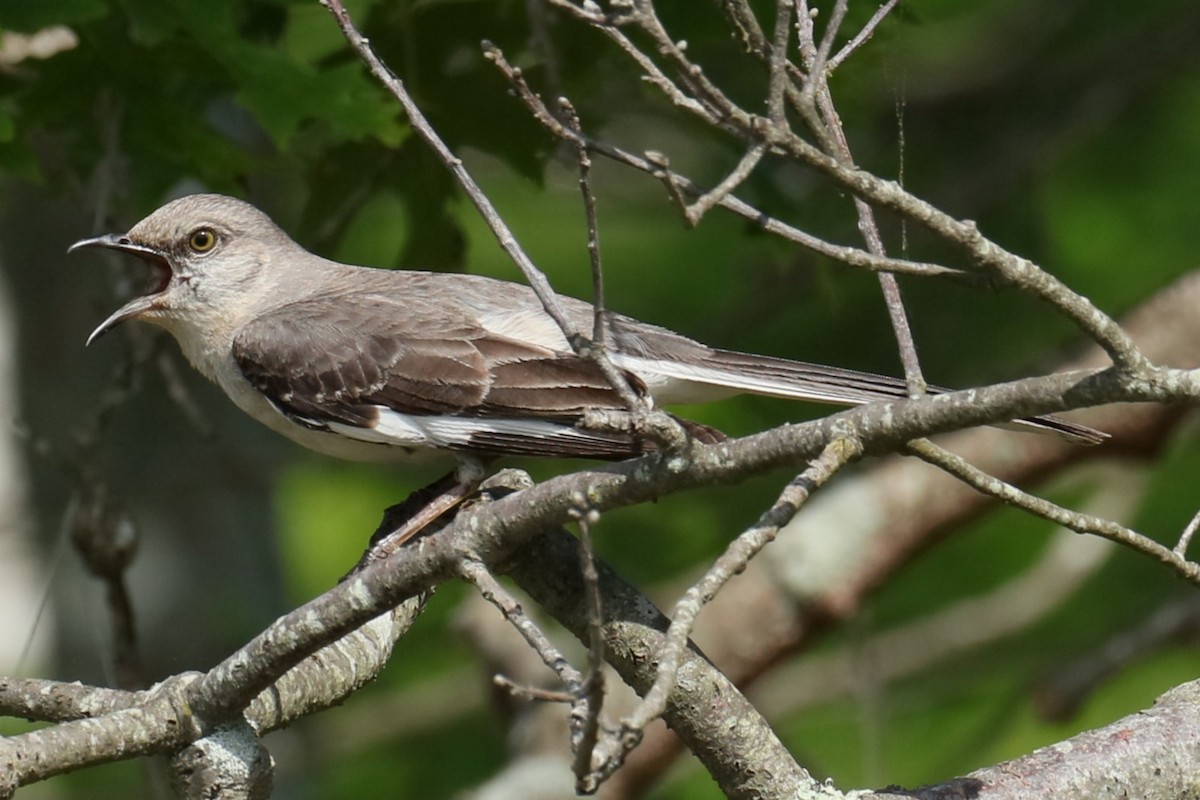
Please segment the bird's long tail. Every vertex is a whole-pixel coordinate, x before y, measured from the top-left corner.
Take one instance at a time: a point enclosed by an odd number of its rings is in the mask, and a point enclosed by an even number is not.
[[[892,399],[908,398],[907,386],[903,380],[887,376],[772,357],[747,354],[713,348],[698,364],[680,364],[676,378],[756,394],[839,404],[856,405]],[[1051,415],[1016,419],[1009,425],[1019,430],[1054,433],[1067,440],[1081,444],[1097,444],[1107,440],[1109,435],[1101,431]],[[952,390],[931,385],[927,390],[932,394],[942,394]]]

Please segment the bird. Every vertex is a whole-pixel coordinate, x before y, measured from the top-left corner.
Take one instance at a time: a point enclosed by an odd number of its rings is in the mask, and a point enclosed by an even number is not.
[[[465,461],[511,455],[619,460],[641,455],[655,447],[634,433],[585,427],[587,412],[629,408],[595,361],[576,353],[530,286],[478,275],[372,268],[338,263],[307,251],[258,208],[242,200],[218,194],[192,194],[166,203],[124,233],[81,239],[68,249],[104,248],[132,255],[148,265],[152,278],[148,290],[125,303],[96,327],[87,340],[88,345],[127,320],[147,321],[173,334],[187,360],[253,418],[303,446],[331,456],[355,460],[396,461],[449,453]],[[655,407],[712,400],[743,393],[849,405],[908,398],[905,381],[882,375],[712,347],[662,327],[605,310],[608,356],[638,396]],[[1050,432],[1077,443],[1096,444],[1108,435],[1052,415],[1014,421],[1023,430]],[[575,330],[591,330],[593,304],[561,295],[557,300]],[[712,428],[677,417],[688,433],[703,443],[724,438]]]

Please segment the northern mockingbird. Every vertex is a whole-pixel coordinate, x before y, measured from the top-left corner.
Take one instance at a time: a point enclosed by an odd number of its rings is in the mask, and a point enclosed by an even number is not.
[[[639,455],[647,447],[630,434],[581,428],[585,411],[626,407],[594,362],[575,354],[530,287],[480,276],[364,268],[330,261],[305,251],[259,209],[231,197],[203,193],[178,199],[158,209],[124,234],[85,239],[70,248],[104,247],[136,255],[153,270],[153,285],[103,321],[89,337],[88,344],[127,319],[143,319],[169,330],[195,368],[218,384],[241,409],[274,430],[316,451],[349,459],[390,460],[439,451],[482,456],[506,454],[617,459]],[[849,405],[907,397],[906,384],[894,378],[782,359],[711,348],[669,330],[616,314],[608,314],[610,357],[637,392],[659,404],[699,402],[744,392]],[[1053,432],[1082,444],[1103,441],[1107,434],[1051,416],[1017,420],[1019,427]],[[589,303],[562,296],[558,299],[578,330],[591,330],[593,309]],[[711,428],[683,422],[699,438],[711,438]]]

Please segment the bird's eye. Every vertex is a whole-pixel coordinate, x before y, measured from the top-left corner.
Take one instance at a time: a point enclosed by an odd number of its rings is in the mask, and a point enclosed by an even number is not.
[[[189,238],[189,245],[192,250],[197,253],[204,253],[209,251],[217,244],[217,236],[211,229],[205,228],[200,228],[193,232]]]

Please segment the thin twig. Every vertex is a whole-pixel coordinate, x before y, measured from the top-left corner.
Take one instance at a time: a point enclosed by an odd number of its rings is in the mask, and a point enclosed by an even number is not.
[[[566,124],[576,135],[572,142],[575,146],[577,161],[579,168],[579,184],[584,204],[587,232],[587,246],[593,282],[593,332],[591,341],[578,343],[575,349],[586,354],[603,372],[608,382],[619,395],[629,411],[635,415],[643,414],[651,410],[644,398],[639,397],[624,374],[617,369],[607,355],[609,340],[606,319],[604,284],[595,197],[590,184],[591,161],[579,118],[574,106],[563,96],[558,102],[566,120]]]
[[[740,37],[747,52],[770,66],[776,48],[768,42],[753,12],[744,0],[721,0],[721,5],[725,10],[731,25]],[[800,87],[806,82],[806,75],[802,69],[786,57],[786,51],[782,59],[782,67],[787,79],[783,86],[785,96],[792,105],[798,107],[800,102]],[[790,2],[788,12],[790,18]]]
[[[785,66],[788,62],[787,53],[790,36],[792,5],[792,0],[778,0],[773,44],[769,59],[768,115],[774,124],[784,127],[787,123],[784,102],[787,77]]]
[[[903,189],[906,184],[906,161],[907,147],[906,124],[907,96],[907,75],[902,66],[897,87],[893,87],[894,95],[894,113],[896,121],[896,137],[897,163],[896,180]],[[910,252],[909,243],[909,219],[902,217],[899,221],[899,249],[902,257],[907,258]]]
[[[683,202],[682,189],[668,170],[663,172],[671,176],[669,186],[674,190],[673,194],[683,209],[685,218],[689,226],[695,227],[706,213],[737,189],[749,176],[766,152],[766,145],[759,143],[750,147],[730,174],[711,190],[703,194],[693,203],[689,205]]]
[[[824,121],[817,112],[815,98],[822,83],[821,79],[823,75],[817,69],[818,56],[814,21],[817,11],[810,8],[806,0],[796,0],[797,12],[798,51],[800,55],[802,69],[808,77],[803,83],[800,92],[791,98],[793,104],[817,140],[819,152],[829,154],[837,151],[837,146],[824,126]],[[787,127],[771,126],[776,131],[791,130]]]
[[[898,3],[900,0],[886,0],[876,11],[859,32],[834,55],[830,57],[826,65],[827,72],[832,73],[859,48],[872,38],[882,22]]]
[[[687,435],[670,416],[655,411],[645,396],[639,396],[626,374],[617,369],[608,355],[608,341],[603,276],[595,196],[591,189],[590,178],[591,161],[579,117],[569,99],[562,97],[559,102],[567,127],[574,135],[569,140],[575,147],[579,171],[579,184],[584,203],[587,232],[587,247],[593,280],[593,338],[589,341],[577,336],[571,343],[573,349],[590,360],[600,369],[609,385],[615,390],[631,415],[628,421],[633,433],[655,442],[668,452],[677,452],[687,445]]]
[[[839,31],[848,9],[848,0],[836,0],[823,34],[821,41],[816,50],[814,62],[811,67],[809,74],[810,80],[818,81],[820,85],[826,84],[827,66],[834,42]]]
[[[800,112],[821,141],[828,154],[844,164],[853,164],[853,156],[830,90],[825,62],[837,32],[846,12],[846,0],[838,0],[819,46],[812,41],[813,27],[809,15],[809,24],[800,26],[801,51],[810,59],[809,78],[802,93],[803,106]],[[910,395],[915,397],[925,393],[927,385],[922,373],[915,343],[897,280],[893,274],[879,273],[879,282],[897,343],[898,351]],[[854,203],[860,230],[870,253],[880,256],[887,254],[872,207],[861,197],[854,196]]]
[[[1152,557],[1192,583],[1200,584],[1200,564],[1186,560],[1180,553],[1166,547],[1148,537],[1110,520],[1069,510],[1019,489],[975,467],[960,457],[925,440],[909,442],[906,448],[916,456],[938,467],[983,493],[1079,533],[1093,534]]]
[[[579,172],[579,185],[584,205],[587,233],[587,246],[593,281],[593,327],[592,342],[599,347],[608,347],[607,327],[605,321],[605,295],[595,196],[591,189],[590,180],[591,161],[578,114],[572,103],[565,97],[560,97],[558,102],[568,128],[576,134],[574,141]],[[636,401],[630,404],[631,408],[637,405]]]
[[[605,690],[603,668],[605,656],[603,617],[598,573],[595,561],[592,527],[599,519],[599,511],[589,506],[585,494],[581,492],[576,495],[578,514],[577,522],[580,534],[580,557],[586,607],[588,660],[588,670],[583,682],[581,693],[572,707],[573,737],[573,771],[576,777],[577,791],[586,792],[592,767],[593,756],[598,740],[600,717]]]
[[[663,182],[669,196],[674,204],[684,211],[686,220],[689,201],[677,174],[670,170],[670,162],[667,155],[659,151],[647,150],[645,154],[645,160],[655,168],[650,175]],[[712,194],[715,198],[719,196],[710,191],[703,194]]]
[[[698,115],[711,124],[721,126],[721,120],[708,106],[688,94],[682,89],[650,58],[644,53],[615,25],[611,23],[606,15],[598,9],[594,11],[583,8],[568,0],[546,0],[551,4],[593,27],[608,37],[635,62],[645,75],[645,80],[658,88],[676,105]]]
[[[720,118],[714,119],[714,111],[686,96],[670,98],[680,107],[687,109],[721,130],[749,142],[766,141],[772,152],[788,156],[813,168],[862,200],[891,210],[922,225],[936,235],[963,248],[977,268],[988,270],[1002,281],[1043,300],[1068,317],[1107,352],[1119,369],[1141,377],[1154,367],[1119,325],[1087,299],[1030,261],[1007,251],[982,235],[974,222],[955,218],[888,181],[827,155],[828,134],[814,117],[807,118],[823,146],[816,147],[787,128],[775,127],[766,116],[753,114],[732,104],[718,109]],[[549,0],[590,24],[612,28],[601,12],[590,13],[565,0]],[[806,0],[797,0],[799,29],[812,25]],[[641,66],[648,58],[625,38],[622,48]],[[804,45],[805,36],[801,36],[801,56],[804,63],[816,62],[816,47]],[[805,90],[814,83],[806,80]],[[604,152],[593,145],[593,152]]]
[[[738,36],[747,52],[751,53],[761,58],[766,57],[767,53],[765,37],[754,13],[745,0],[721,0],[721,4],[732,27]]]
[[[920,365],[914,338],[911,330],[898,283],[894,275],[887,273],[879,273],[878,277],[894,333],[896,337],[898,349],[910,396],[916,397],[925,393],[927,386]],[[870,219],[869,227],[877,233],[870,207],[863,201],[856,199],[855,203],[861,217]]]
[[[550,690],[532,686],[522,685],[503,675],[495,675],[492,680],[493,684],[499,688],[503,689],[513,696],[541,702],[566,703],[574,701],[574,696],[569,692]]]
[[[473,558],[464,558],[458,566],[459,575],[477,588],[483,598],[495,606],[562,682],[570,694],[578,695],[583,681],[581,675],[525,612],[518,600],[501,585],[483,563]]]
[[[1174,553],[1181,558],[1185,558],[1191,541],[1200,525],[1200,512],[1199,510],[1186,527],[1176,545],[1173,549]]]
[[[937,264],[879,257],[857,248],[832,244],[772,217],[731,195],[718,199],[717,205],[740,216],[764,230],[819,254],[851,266],[870,270],[931,277],[962,277],[970,273]],[[576,144],[576,135],[552,115],[541,99],[528,85],[520,69],[510,65],[499,48],[485,42],[484,53],[510,82],[518,98],[528,107],[535,118],[555,137]],[[589,150],[667,182],[682,194],[699,197],[707,193],[689,179],[666,168],[666,158],[639,156],[615,146],[585,137],[584,142]],[[687,201],[678,200],[682,208]]]
[[[630,22],[643,30],[650,38],[657,52],[672,64],[679,79],[689,90],[694,98],[704,105],[717,122],[721,122],[735,105],[684,52],[685,45],[671,37],[658,17],[652,0],[632,0],[635,12],[628,16]]]
[[[861,443],[852,437],[839,435],[833,439],[802,473],[790,482],[770,509],[763,513],[755,524],[738,536],[677,604],[663,646],[656,655],[658,662],[657,678],[636,709],[622,722],[619,733],[599,746],[595,779],[597,784],[622,765],[626,755],[640,740],[646,725],[663,714],[676,683],[677,673],[697,616],[705,604],[713,598],[730,578],[742,571],[752,558],[774,539],[779,530],[791,520],[811,495],[840,469],[862,453]]]
[[[562,306],[544,274],[536,267],[520,245],[489,199],[467,171],[459,158],[454,155],[434,130],[400,80],[376,54],[365,37],[356,28],[341,0],[320,0],[321,4],[329,9],[346,39],[372,73],[399,102],[414,129],[448,168],[478,210],[504,250],[519,268],[537,295],[547,313],[556,323],[569,341],[578,333],[566,316]]]

